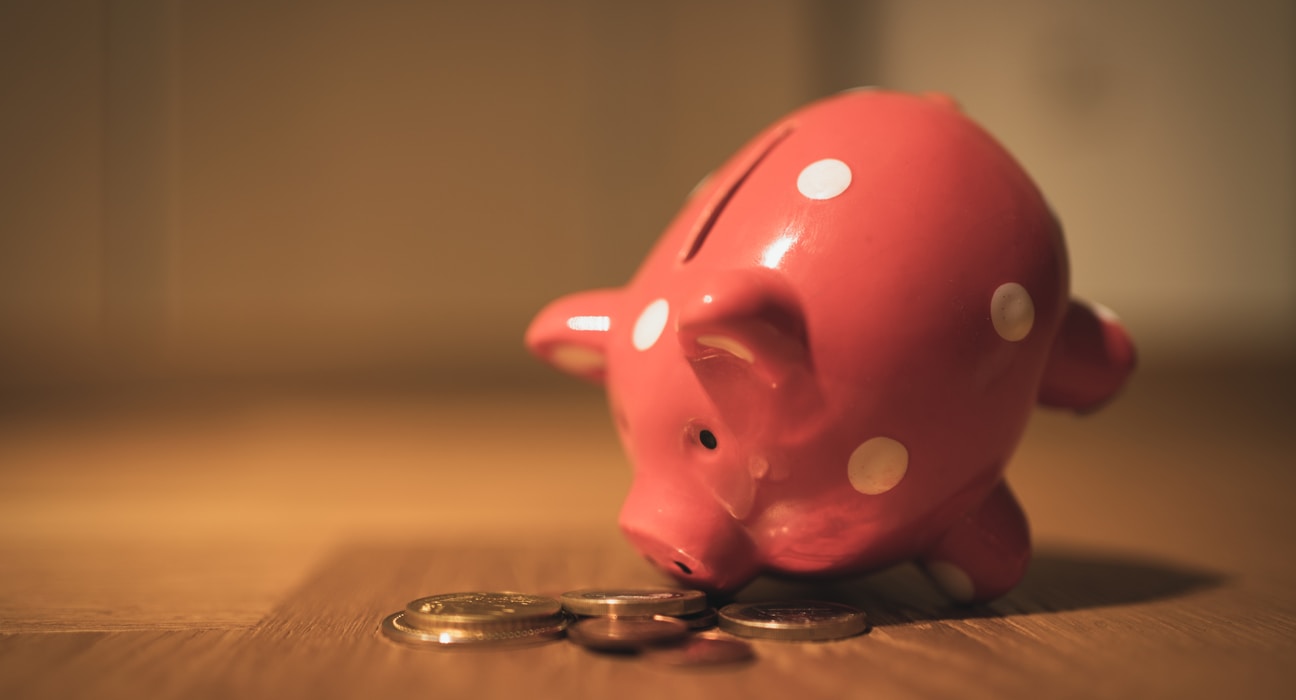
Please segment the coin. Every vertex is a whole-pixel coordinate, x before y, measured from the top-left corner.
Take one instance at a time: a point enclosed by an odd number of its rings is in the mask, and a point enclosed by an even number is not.
[[[717,611],[713,608],[707,607],[701,611],[694,613],[671,616],[686,623],[690,630],[701,630],[708,629],[715,626],[717,621]]]
[[[654,663],[673,666],[709,666],[744,662],[755,658],[754,650],[750,644],[742,640],[701,634],[694,635],[683,642],[674,646],[655,648],[646,651],[644,658]]]
[[[460,592],[420,598],[410,602],[405,609],[404,624],[409,627],[438,634],[448,630],[487,631],[503,631],[552,624],[562,615],[562,604],[553,598],[512,592]]]
[[[561,596],[562,606],[571,613],[589,616],[616,615],[621,616],[685,615],[703,611],[707,606],[705,595],[701,591],[680,589],[645,588],[641,589],[586,589],[567,592]]]
[[[717,612],[714,608],[708,607],[701,611],[694,613],[675,615],[668,616],[683,621],[691,631],[707,630],[715,626],[718,618]],[[578,616],[579,618],[594,617],[603,617],[601,616]]]
[[[758,603],[736,603],[726,606],[719,611],[719,625],[721,629],[739,636],[786,641],[819,641],[849,637],[863,632],[867,627],[866,615],[861,611],[848,605],[819,601],[770,601]]]
[[[650,617],[643,616],[625,617],[591,617],[582,619],[571,625],[567,632],[569,640],[588,648],[607,651],[628,651],[656,645],[678,642],[688,636],[689,628],[685,623],[675,618],[659,615]]]
[[[435,648],[504,646],[534,644],[562,638],[568,619],[560,615],[552,622],[526,627],[493,631],[446,628],[439,631],[427,631],[409,626],[406,622],[407,611],[399,611],[388,616],[381,622],[381,630],[384,636],[397,643],[425,648]]]

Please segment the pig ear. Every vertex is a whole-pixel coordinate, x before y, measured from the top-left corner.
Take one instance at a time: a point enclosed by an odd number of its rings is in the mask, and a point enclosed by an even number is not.
[[[1135,367],[1136,355],[1132,340],[1118,318],[1107,308],[1072,299],[1069,305],[1048,360],[1039,395],[1040,403],[1047,406],[1072,409],[1081,413],[1096,410],[1118,393]]]
[[[608,338],[621,292],[617,289],[601,289],[576,293],[559,298],[542,309],[532,321],[526,333],[525,344],[531,352],[559,370],[596,383],[602,383],[605,376]]]
[[[704,383],[712,382],[717,376],[734,377],[736,370],[771,388],[779,388],[810,372],[810,359],[804,314],[796,296],[774,272],[762,269],[738,271],[712,277],[705,288],[683,304],[679,312],[678,338],[684,353]],[[724,365],[728,370],[717,374],[708,370]],[[707,386],[713,395],[718,387]]]
[[[946,93],[933,91],[921,93],[921,97],[927,100],[953,112],[963,113],[961,106],[956,99]]]

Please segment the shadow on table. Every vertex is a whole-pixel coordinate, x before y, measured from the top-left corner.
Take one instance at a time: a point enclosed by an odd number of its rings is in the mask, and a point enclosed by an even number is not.
[[[739,593],[737,600],[766,600],[776,598],[810,598],[847,603],[866,610],[874,627],[942,620],[1003,617],[1129,605],[1168,599],[1219,586],[1227,579],[1221,574],[1136,556],[1047,546],[1037,550],[1023,582],[1007,596],[987,605],[957,606],[943,597],[914,565],[906,565],[868,576],[827,583],[793,582],[762,578]]]

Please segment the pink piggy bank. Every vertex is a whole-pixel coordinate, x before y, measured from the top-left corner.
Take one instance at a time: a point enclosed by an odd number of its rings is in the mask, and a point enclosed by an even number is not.
[[[1087,412],[1116,394],[1135,364],[1132,342],[1114,315],[1069,298],[1068,262],[1060,226],[1032,181],[1001,146],[946,98],[858,89],[811,104],[766,129],[697,187],[627,286],[566,295],[541,310],[526,334],[529,350],[561,370],[605,385],[617,429],[634,465],[633,485],[619,517],[623,533],[646,558],[687,585],[717,592],[735,591],[760,573],[840,577],[915,559],[943,591],[958,602],[986,601],[1010,590],[1023,575],[1031,551],[1027,523],[1003,473],[1035,403]]]

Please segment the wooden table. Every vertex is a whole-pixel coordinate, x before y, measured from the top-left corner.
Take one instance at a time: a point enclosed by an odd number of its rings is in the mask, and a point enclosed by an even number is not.
[[[378,620],[416,596],[467,589],[557,592],[576,587],[662,583],[615,534],[615,516],[630,476],[597,392],[563,393],[268,389],[10,401],[0,414],[0,697],[467,697],[716,698],[1296,697],[1296,384],[1289,370],[1145,372],[1108,411],[1084,418],[1039,411],[1008,473],[1032,521],[1038,553],[1022,586],[990,606],[962,609],[946,605],[909,565],[868,577],[818,586],[761,580],[743,598],[807,595],[853,602],[869,612],[873,628],[861,637],[830,643],[757,643],[758,660],[740,667],[687,671],[591,653],[564,642],[520,649],[455,652],[408,650],[378,637]]]

